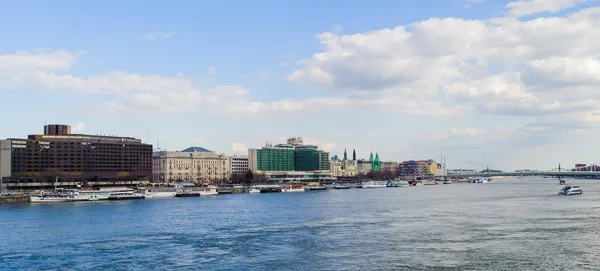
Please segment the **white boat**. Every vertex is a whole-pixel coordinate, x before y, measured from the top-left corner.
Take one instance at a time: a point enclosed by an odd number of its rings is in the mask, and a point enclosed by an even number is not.
[[[260,189],[256,187],[252,187],[249,191],[249,193],[261,193],[261,190]]]
[[[582,190],[578,185],[575,185],[571,186],[565,186],[559,191],[558,195],[577,195],[582,194]]]
[[[74,195],[64,194],[47,194],[41,193],[40,195],[34,196],[30,196],[30,201],[33,203],[48,203],[67,202],[72,202],[77,201],[77,200]]]
[[[486,183],[491,182],[491,178],[479,177],[481,178],[477,178],[473,180],[473,183]]]
[[[281,192],[305,192],[305,190],[302,184],[291,184],[289,185],[285,185],[281,188]]]
[[[362,183],[362,188],[386,188],[387,186],[385,182],[384,182],[367,181]]]
[[[151,187],[147,188],[144,188],[140,190],[143,191],[144,196],[148,199],[159,198],[164,198],[175,197],[177,193],[177,188],[173,187]]]
[[[200,192],[201,196],[218,195],[217,187],[213,186],[207,186],[209,187],[204,187],[198,190]]]

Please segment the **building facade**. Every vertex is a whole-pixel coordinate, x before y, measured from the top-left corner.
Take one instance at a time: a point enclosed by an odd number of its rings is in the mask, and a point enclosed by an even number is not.
[[[410,160],[401,162],[398,166],[398,176],[420,176],[437,175],[439,167],[436,161],[431,159],[429,160]]]
[[[332,176],[337,178],[342,177],[352,177],[358,175],[358,168],[356,160],[348,160],[348,156],[346,150],[344,150],[344,155],[342,160],[337,159],[337,156],[330,161],[330,168]]]
[[[230,156],[228,160],[228,166],[229,164],[228,170],[230,174],[245,174],[247,173],[249,169],[248,156]]]
[[[249,168],[252,172],[264,174],[272,181],[298,181],[321,180],[331,180],[329,153],[322,150],[319,150],[317,146],[304,144],[302,138],[293,137],[288,139],[286,144],[279,144],[275,145],[269,144],[260,149],[249,149],[248,154],[248,158]]]
[[[128,137],[90,135],[80,134],[71,134],[71,129],[69,125],[52,124],[44,126],[44,134],[29,135],[27,139],[9,138],[0,142],[0,177],[7,189],[34,189],[58,186],[69,187],[80,185],[100,186],[105,185],[132,185],[148,183],[152,177],[152,145],[142,143],[140,139]]]
[[[227,179],[229,175],[229,161],[228,157],[222,154],[216,154],[216,153],[200,147],[191,147],[181,151],[167,151],[155,152],[152,157],[152,180],[156,183],[165,183],[186,181],[190,182],[194,181],[211,182]]]

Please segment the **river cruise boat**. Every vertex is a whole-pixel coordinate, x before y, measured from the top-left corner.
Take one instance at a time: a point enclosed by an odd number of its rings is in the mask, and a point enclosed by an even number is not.
[[[386,184],[387,187],[403,187],[411,185],[406,181],[388,181]]]
[[[306,190],[326,190],[327,188],[327,187],[322,185],[318,182],[311,182],[304,186],[305,191]]]
[[[276,185],[255,185],[251,187],[249,193],[272,193],[281,192],[282,188],[280,186]]]
[[[479,178],[477,178],[473,180],[473,183],[488,183],[492,181],[492,179],[491,178],[481,177]]]
[[[578,185],[575,185],[571,186],[565,186],[559,191],[558,195],[577,195],[582,194],[582,190]]]
[[[219,193],[216,186],[207,186],[209,187],[194,188],[193,191],[196,192],[196,191],[200,193],[201,196],[207,196],[214,195],[218,195]]]
[[[335,183],[333,186],[334,189],[349,189],[351,188],[350,185],[349,185],[345,183]]]
[[[282,186],[281,191],[282,192],[305,192],[305,190],[302,184],[288,184],[290,185],[286,185]]]
[[[34,195],[30,196],[30,201],[33,203],[48,203],[67,202],[71,202],[78,201],[74,194],[70,193],[66,193],[62,191],[53,193],[47,193],[42,191],[39,195]]]
[[[177,188],[175,187],[146,187],[144,188],[140,188],[140,190],[144,196],[148,199],[161,198],[166,198],[175,197],[177,193]]]
[[[386,188],[387,186],[385,182],[375,181],[367,181],[362,183],[362,188]]]

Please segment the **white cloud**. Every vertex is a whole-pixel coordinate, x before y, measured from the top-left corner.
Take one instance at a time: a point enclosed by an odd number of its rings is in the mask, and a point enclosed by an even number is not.
[[[549,12],[554,13],[568,8],[575,7],[577,4],[587,2],[598,1],[596,0],[518,0],[520,1],[509,2],[506,7],[511,15],[518,17],[535,14],[543,12]]]
[[[85,127],[84,123],[76,123],[75,125],[71,127],[71,133],[76,134],[81,134],[85,131]]]
[[[211,65],[208,69],[207,74],[211,76],[217,75],[216,74],[216,67],[212,66]]]
[[[175,33],[171,32],[152,32],[144,35],[144,37],[147,41],[164,40],[173,38],[175,35]]]
[[[248,149],[244,143],[238,142],[236,142],[232,144],[232,151],[235,153],[247,153]]]

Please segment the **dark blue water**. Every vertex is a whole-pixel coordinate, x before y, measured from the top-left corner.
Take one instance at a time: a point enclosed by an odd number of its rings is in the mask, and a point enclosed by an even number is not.
[[[555,179],[524,179],[520,180],[500,180],[487,184],[458,184],[399,188],[314,191],[299,193],[222,195],[213,197],[152,200],[129,202],[99,202],[56,204],[0,204],[0,269],[32,270],[280,270],[596,270],[600,265],[600,181],[567,181],[583,185],[584,195],[564,197],[556,195],[560,187]]]

